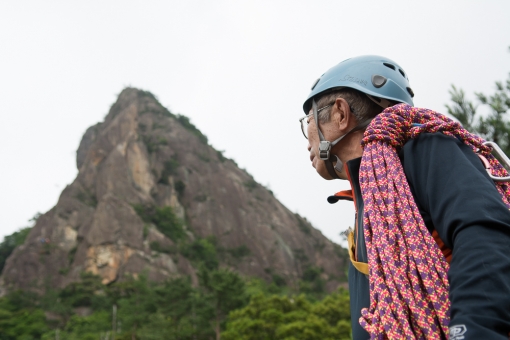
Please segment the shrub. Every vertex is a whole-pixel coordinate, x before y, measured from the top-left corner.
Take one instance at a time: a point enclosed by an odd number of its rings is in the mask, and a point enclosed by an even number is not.
[[[257,184],[258,185],[256,181],[252,179],[251,179],[247,181],[242,184],[251,192],[253,189],[257,188]]]
[[[182,180],[179,180],[174,183],[174,187],[177,192],[179,196],[183,196],[186,185],[185,184]]]
[[[239,259],[244,257],[250,255],[250,250],[246,245],[242,245],[240,246],[235,248],[231,248],[227,250],[234,258],[238,258]]]
[[[179,123],[186,129],[193,133],[202,143],[206,144],[208,143],[208,139],[201,131],[197,129],[195,125],[191,123],[190,119],[188,117],[181,115],[177,115],[176,118]]]
[[[28,227],[15,232],[10,235],[5,236],[3,241],[0,245],[0,273],[2,272],[5,262],[17,246],[22,245],[31,229],[32,228]]]
[[[169,160],[164,162],[163,166],[164,166],[161,176],[160,180],[157,182],[168,185],[169,184],[168,179],[168,177],[176,174],[176,170],[180,165],[176,158],[176,156],[174,156]]]
[[[217,156],[219,161],[223,163],[224,162],[228,159],[224,156],[224,150],[216,150]]]
[[[69,251],[68,256],[68,262],[70,266],[73,263],[75,255],[77,250],[77,246],[74,247]]]
[[[207,195],[203,194],[202,194],[195,196],[194,200],[198,202],[205,202],[207,199]]]
[[[182,246],[181,253],[185,256],[191,260],[203,263],[207,269],[216,269],[219,264],[217,251],[215,241],[213,238],[203,238],[195,240],[192,244],[185,244]]]
[[[306,234],[310,234],[311,233],[311,229],[310,227],[302,217],[297,214],[295,214],[296,217],[298,222],[298,226],[301,231]]]
[[[157,207],[155,213],[153,217],[153,222],[160,231],[171,239],[176,241],[182,238],[186,235],[184,230],[182,221],[176,216],[171,207],[167,206],[161,208]]]
[[[198,153],[197,155],[200,160],[204,162],[209,163],[210,161],[210,159],[207,154]]]
[[[140,99],[146,97],[157,101],[157,100],[156,96],[149,91],[139,90],[138,92],[138,96]]]
[[[168,141],[165,139],[161,137],[156,137],[149,135],[140,135],[141,140],[145,145],[149,154],[156,152],[158,150],[160,145],[168,145]]]
[[[309,258],[308,257],[304,251],[304,250],[300,248],[298,249],[294,249],[293,252],[294,256],[299,262],[304,263],[308,262]]]
[[[272,274],[272,280],[277,287],[281,287],[286,286],[286,282],[284,278],[281,276],[277,274]]]
[[[178,241],[179,239],[183,239],[186,235],[182,221],[174,213],[172,208],[168,206],[162,207],[156,207],[148,205],[139,205],[133,205],[134,209],[143,221],[149,223],[153,223],[159,231],[174,241]]]
[[[98,202],[96,196],[91,192],[87,190],[86,190],[78,192],[75,197],[80,201],[86,205],[92,207],[96,207]]]
[[[175,247],[169,246],[164,246],[160,243],[156,241],[154,241],[150,243],[150,249],[157,252],[169,254],[175,254],[177,251]]]

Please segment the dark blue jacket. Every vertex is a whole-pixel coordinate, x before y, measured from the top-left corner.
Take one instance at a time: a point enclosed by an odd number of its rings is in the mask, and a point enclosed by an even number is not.
[[[501,197],[478,157],[471,149],[455,138],[438,133],[424,133],[417,138],[406,143],[399,155],[414,198],[427,227],[431,233],[436,230],[444,244],[453,251],[448,276],[450,287],[451,315],[450,330],[450,340],[489,339],[509,339],[510,331],[510,211],[502,201]],[[361,309],[369,306],[369,287],[368,278],[351,265],[349,269],[349,285],[351,300],[351,312],[353,339],[369,339],[369,334],[362,329],[358,322]],[[349,161],[346,165],[350,174],[352,190],[355,198],[357,214],[356,219],[358,231],[363,229],[363,204],[359,184],[359,169],[361,158]],[[358,232],[355,239],[357,261],[367,262],[365,242],[362,232]],[[330,197],[327,201],[336,201]]]

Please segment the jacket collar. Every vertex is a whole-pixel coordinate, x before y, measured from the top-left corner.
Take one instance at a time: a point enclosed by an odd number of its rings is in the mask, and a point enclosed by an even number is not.
[[[346,190],[340,191],[333,195],[327,198],[328,202],[332,204],[336,203],[340,200],[354,201],[355,207],[357,207],[356,201],[361,201],[361,192],[359,182],[359,170],[361,162],[361,157],[350,160],[344,164],[344,169],[346,173],[351,186],[351,190]]]

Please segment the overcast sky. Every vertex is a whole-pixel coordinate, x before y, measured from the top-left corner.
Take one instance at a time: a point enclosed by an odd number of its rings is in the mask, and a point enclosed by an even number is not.
[[[325,200],[328,195],[348,186],[344,181],[323,181],[311,166],[306,141],[301,134],[298,119],[303,116],[302,105],[314,81],[329,68],[349,57],[366,54],[384,55],[398,62],[409,76],[415,95],[415,105],[444,112],[451,83],[460,86],[472,97],[474,91],[492,93],[495,80],[505,80],[510,69],[510,1],[278,1],[106,1],[0,1],[0,237],[31,224],[27,221],[37,212],[45,212],[55,205],[61,192],[77,175],[75,153],[85,129],[103,119],[123,88],[129,86],[151,91],[171,112],[185,114],[209,138],[210,144],[243,167],[260,183],[268,186],[289,209],[306,217],[330,239],[340,242],[339,232],[353,224],[354,210],[350,202],[329,205]]]

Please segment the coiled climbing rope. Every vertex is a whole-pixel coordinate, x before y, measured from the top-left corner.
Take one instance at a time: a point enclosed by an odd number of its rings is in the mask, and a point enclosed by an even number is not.
[[[491,149],[482,143],[486,142],[482,138],[468,132],[458,123],[435,111],[412,107],[406,104],[400,104],[386,109],[374,119],[367,128],[362,141],[363,153],[360,169],[360,183],[365,206],[364,215],[364,230],[369,263],[370,307],[362,310],[361,324],[371,335],[371,339],[432,339],[447,338],[448,330],[450,302],[448,298],[449,286],[447,275],[449,266],[435,241],[426,227],[415,202],[398,156],[398,152],[409,139],[416,138],[419,134],[439,132],[459,139],[473,150],[485,156],[492,168],[492,175],[500,177],[508,176],[507,172],[491,153]],[[510,186],[504,182],[495,182],[505,204],[510,208]]]

